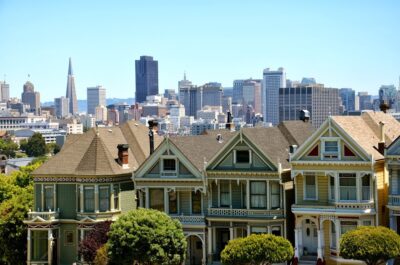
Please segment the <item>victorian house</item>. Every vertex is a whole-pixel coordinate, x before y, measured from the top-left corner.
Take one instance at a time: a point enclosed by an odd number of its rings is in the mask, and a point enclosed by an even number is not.
[[[27,247],[28,245],[27,264],[71,264],[80,260],[77,253],[79,241],[85,236],[85,232],[91,229],[94,223],[106,220],[114,220],[122,213],[136,208],[136,198],[133,184],[131,179],[132,173],[143,163],[150,153],[150,147],[147,127],[133,122],[128,122],[120,127],[94,129],[82,135],[70,135],[60,153],[59,153],[33,172],[34,182],[34,208],[29,213],[26,222],[28,228]],[[153,144],[156,148],[161,141],[159,136],[155,135]]]
[[[293,200],[293,187],[290,176],[289,152],[302,144],[313,132],[312,125],[305,121],[282,122],[278,127],[264,128],[244,128],[237,132],[227,130],[209,131],[204,135],[166,138],[146,161],[134,173],[132,178],[138,193],[140,207],[152,208],[164,211],[181,222],[188,241],[188,248],[186,264],[209,264],[220,261],[220,253],[230,239],[247,236],[252,233],[271,233],[291,238],[294,220],[290,218],[290,206]]]
[[[385,164],[384,149],[394,141],[400,132],[400,125],[392,116],[379,112],[365,112],[360,116],[341,116],[329,117],[321,126],[291,157],[291,173],[295,188],[295,204],[291,207],[295,217],[295,256],[301,259],[310,259],[324,261],[328,264],[358,263],[355,261],[349,261],[340,257],[339,248],[339,237],[347,231],[363,225],[365,226],[388,225],[388,213],[386,209],[388,194],[388,176]],[[392,187],[397,196],[397,174],[394,164],[393,169]],[[396,196],[392,196],[389,205],[392,214],[396,215]],[[388,150],[388,159],[399,149],[394,146]]]
[[[390,228],[400,234],[400,142],[399,137],[384,151],[386,151],[385,155],[388,173],[389,173],[389,198],[388,202],[389,216],[389,224]]]

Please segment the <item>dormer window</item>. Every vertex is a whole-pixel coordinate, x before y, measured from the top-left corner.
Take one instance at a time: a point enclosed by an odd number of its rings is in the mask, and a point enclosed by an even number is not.
[[[250,162],[250,150],[236,150],[236,163],[247,164],[251,163]]]
[[[337,153],[338,151],[338,142],[336,141],[325,141],[325,153]]]
[[[163,160],[163,171],[171,172],[175,172],[176,170],[176,159],[168,158],[164,159]]]
[[[339,157],[339,139],[335,138],[329,138],[327,139],[323,139],[323,150],[322,154],[324,159],[338,159]]]

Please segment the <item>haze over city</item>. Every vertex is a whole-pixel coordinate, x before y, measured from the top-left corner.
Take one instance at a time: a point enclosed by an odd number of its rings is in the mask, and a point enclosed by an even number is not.
[[[65,93],[68,58],[72,57],[78,99],[86,99],[86,87],[101,85],[107,88],[107,97],[135,97],[135,60],[141,55],[150,55],[159,61],[159,80],[160,92],[171,88],[176,89],[178,81],[182,79],[184,70],[192,83],[200,85],[210,81],[220,82],[225,87],[232,87],[233,79],[262,78],[263,69],[269,67],[273,69],[285,67],[288,79],[299,80],[303,77],[312,77],[330,87],[348,87],[375,95],[381,84],[397,84],[400,71],[399,35],[400,21],[398,16],[400,1],[279,1],[249,1],[244,5],[242,1],[154,1],[138,2],[124,1],[120,2],[76,1],[61,2],[45,1],[0,1],[0,34],[2,38],[0,45],[0,80],[6,79],[10,86],[11,97],[20,95],[24,83],[29,79],[42,94],[41,102],[50,101]]]

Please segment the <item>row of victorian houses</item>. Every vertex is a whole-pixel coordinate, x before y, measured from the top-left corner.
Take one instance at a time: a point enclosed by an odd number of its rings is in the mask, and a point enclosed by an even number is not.
[[[84,262],[78,255],[78,245],[95,223],[106,220],[116,220],[120,214],[138,207],[151,208],[163,211],[181,222],[188,244],[186,265],[209,264],[218,263],[221,252],[229,240],[255,233],[270,233],[288,238],[295,246],[295,257],[304,260],[324,261],[328,264],[356,264],[356,261],[342,259],[338,250],[340,236],[347,231],[363,225],[371,226],[384,225],[400,231],[400,161],[400,125],[392,116],[379,112],[366,112],[359,116],[340,116],[330,117],[315,131],[307,119],[284,122],[275,127],[265,128],[244,128],[239,131],[223,130],[211,131],[199,136],[165,137],[158,136],[154,129],[132,122],[113,128],[99,128],[78,136],[70,135],[61,152],[34,171],[34,207],[25,222],[28,227],[27,243],[28,247],[27,264],[68,264]]]

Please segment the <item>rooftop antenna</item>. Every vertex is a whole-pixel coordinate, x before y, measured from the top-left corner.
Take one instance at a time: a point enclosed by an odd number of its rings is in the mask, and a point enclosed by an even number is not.
[[[4,84],[6,81],[6,74],[4,74]],[[400,78],[399,79],[400,81]]]
[[[186,82],[186,71],[184,71],[184,79]]]

